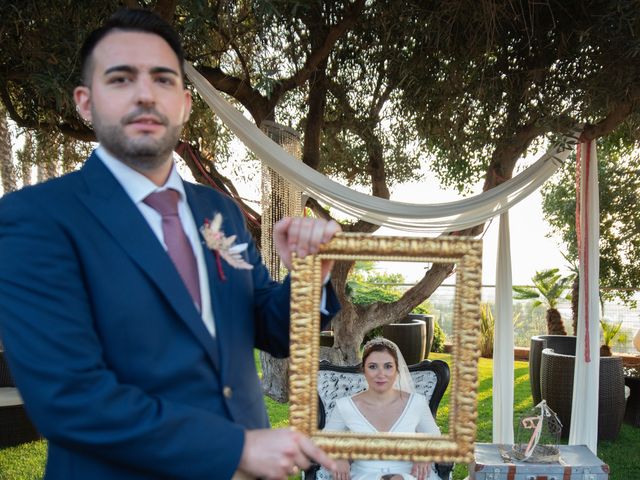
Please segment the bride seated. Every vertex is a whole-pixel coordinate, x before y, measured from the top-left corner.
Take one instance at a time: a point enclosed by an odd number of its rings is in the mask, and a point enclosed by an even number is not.
[[[338,399],[326,423],[325,430],[334,431],[347,431],[361,433],[412,433],[441,434],[430,411],[426,397],[415,392],[410,374],[405,361],[396,344],[382,337],[376,337],[365,345],[363,353],[362,368],[368,386],[367,390],[352,396]],[[441,478],[434,472],[432,463],[425,463],[401,461],[380,461],[358,460],[351,462],[344,460],[336,460],[337,468],[332,473],[334,480],[435,480]]]

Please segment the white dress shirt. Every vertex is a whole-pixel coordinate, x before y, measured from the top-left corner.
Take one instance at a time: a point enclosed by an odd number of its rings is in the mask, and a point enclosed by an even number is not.
[[[107,150],[101,146],[96,149],[97,156],[114,176],[139,210],[162,245],[166,249],[162,227],[161,214],[143,202],[146,197],[153,192],[166,190],[171,188],[179,192],[178,213],[182,226],[194,252],[197,264],[201,298],[201,314],[204,324],[211,335],[215,337],[215,327],[209,287],[209,282],[203,249],[203,241],[191,211],[187,203],[183,182],[173,165],[169,176],[165,184],[159,187],[142,174],[112,156]]]

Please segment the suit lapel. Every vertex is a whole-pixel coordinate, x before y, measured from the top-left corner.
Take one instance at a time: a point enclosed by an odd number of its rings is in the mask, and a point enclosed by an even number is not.
[[[216,332],[216,343],[220,356],[222,368],[228,367],[223,360],[230,357],[229,349],[234,345],[233,332],[231,319],[235,318],[234,313],[233,291],[231,287],[232,282],[233,269],[228,266],[224,260],[217,261],[215,253],[208,248],[201,234],[204,255],[207,268],[212,307]],[[191,209],[195,222],[198,227],[204,224],[206,220],[211,220],[216,211],[221,210],[219,205],[212,205],[210,199],[204,198],[192,185],[184,183],[188,203]],[[226,280],[222,280],[219,271],[219,267],[223,270]],[[224,216],[225,212],[220,212]]]
[[[206,328],[185,286],[166,252],[138,209],[117,181],[94,152],[82,169],[88,188],[88,193],[78,193],[79,198],[94,215],[97,220],[123,249],[126,253],[147,275],[183,322],[184,321],[208,354],[215,367],[219,369],[217,346]]]

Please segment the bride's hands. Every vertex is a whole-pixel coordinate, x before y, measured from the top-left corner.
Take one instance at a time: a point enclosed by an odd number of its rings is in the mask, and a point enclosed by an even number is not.
[[[427,480],[430,472],[431,464],[429,463],[414,463],[411,473],[417,480]]]
[[[346,460],[342,459],[335,460],[336,468],[332,471],[332,475],[334,480],[350,480],[350,462]]]

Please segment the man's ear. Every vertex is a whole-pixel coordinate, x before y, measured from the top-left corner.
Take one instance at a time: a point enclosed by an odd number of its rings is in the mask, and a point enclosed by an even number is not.
[[[184,110],[183,117],[182,121],[183,125],[187,123],[190,117],[192,102],[191,92],[187,89],[185,87],[184,91],[185,99],[185,105]]]
[[[89,87],[85,86],[79,86],[74,89],[73,95],[76,105],[76,109],[78,113],[82,118],[84,120],[88,122],[92,122],[91,105],[91,92]]]

